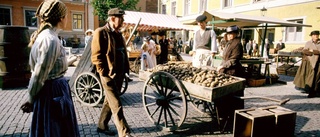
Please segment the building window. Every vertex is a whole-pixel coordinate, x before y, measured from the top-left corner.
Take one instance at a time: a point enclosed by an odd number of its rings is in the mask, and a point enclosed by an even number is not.
[[[231,7],[232,5],[232,0],[223,0],[223,7]]]
[[[83,28],[83,22],[82,24],[83,20],[82,19],[83,15],[81,14],[73,14],[73,29],[75,29],[82,30]]]
[[[162,14],[166,14],[166,5],[162,5]]]
[[[302,26],[299,26],[295,27],[287,27],[286,30],[286,41],[302,41]],[[303,19],[298,19],[296,20],[288,20],[289,22],[293,22],[302,24],[303,23]]]
[[[191,0],[185,0],[185,6],[183,7],[185,7],[184,11],[184,15],[189,15],[190,14],[191,4]]]
[[[201,0],[198,2],[200,2],[199,6],[200,4],[199,11],[200,12],[202,12],[206,10],[207,8],[207,0]]]
[[[0,25],[12,25],[11,22],[11,9],[9,8],[0,7]]]
[[[172,2],[171,5],[171,15],[176,15],[176,2]]]
[[[30,27],[37,27],[38,22],[36,17],[35,16],[36,11],[34,10],[25,10],[25,26]]]

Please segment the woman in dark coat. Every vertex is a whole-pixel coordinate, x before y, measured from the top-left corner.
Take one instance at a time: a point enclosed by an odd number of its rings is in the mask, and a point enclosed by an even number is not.
[[[243,56],[243,48],[241,43],[241,39],[236,36],[238,36],[239,28],[236,26],[231,26],[226,29],[227,31],[227,41],[226,46],[224,49],[222,59],[223,59],[221,65],[216,69],[221,73],[223,73],[239,77],[244,77],[244,70],[240,62],[240,60]],[[234,93],[224,97],[218,99],[214,101],[215,107],[216,105],[217,110],[219,110],[218,115],[219,115],[220,123],[224,123],[227,124],[229,123],[229,126],[233,126],[230,123],[234,123],[233,122],[234,111],[238,109],[243,109],[244,107],[244,101],[240,99],[235,99],[234,96],[243,96],[244,94],[244,90],[238,90],[240,91],[235,91]]]
[[[222,59],[223,59],[221,64],[220,65],[217,70],[221,73],[223,73],[235,76],[241,77],[245,77],[244,72],[244,70],[240,62],[240,58],[241,60],[243,56],[243,50],[241,42],[241,40],[238,36],[239,28],[236,26],[231,26],[227,28],[227,39],[228,41],[225,48],[224,49]]]

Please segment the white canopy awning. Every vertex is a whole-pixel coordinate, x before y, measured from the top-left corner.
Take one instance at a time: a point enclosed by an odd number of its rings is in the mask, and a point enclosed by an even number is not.
[[[137,29],[137,30],[142,31],[147,31],[166,30],[182,30],[186,29],[179,21],[177,17],[172,15],[160,14],[143,12],[129,11],[125,11],[124,20],[124,26],[130,26],[134,27],[138,22],[141,17],[141,20]]]
[[[202,15],[206,15],[207,16],[207,20],[208,22],[212,21],[212,17],[214,19],[214,23],[213,21],[215,27],[227,27],[232,25],[236,25],[240,27],[240,28],[249,27],[255,27],[263,23],[269,23],[271,24],[267,26],[282,27],[293,27],[297,26],[312,27],[311,25],[302,24],[286,21],[284,20],[271,17],[261,16],[248,15],[235,13],[226,13],[214,11],[204,11]],[[196,20],[189,22],[183,24],[187,25],[195,25],[197,24]]]

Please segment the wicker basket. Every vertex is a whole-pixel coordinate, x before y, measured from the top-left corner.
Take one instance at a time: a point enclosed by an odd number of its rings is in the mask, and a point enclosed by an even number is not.
[[[136,58],[140,56],[141,55],[141,51],[134,51],[132,52],[128,52],[128,58]]]
[[[248,85],[252,87],[258,87],[264,85],[266,83],[266,79],[264,78],[262,79],[249,79],[248,81]]]

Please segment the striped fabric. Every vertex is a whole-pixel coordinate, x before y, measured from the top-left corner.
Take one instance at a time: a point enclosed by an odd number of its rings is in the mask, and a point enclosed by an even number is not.
[[[161,14],[149,13],[143,12],[129,11],[125,11],[124,20],[123,26],[130,27],[134,27],[138,22],[141,17],[141,20],[137,29],[139,31],[146,31],[165,30],[182,30],[186,29],[179,21],[177,17],[172,15]]]
[[[38,37],[32,47],[30,54],[29,62],[32,73],[33,72],[30,80],[28,88],[29,94],[30,96],[29,101],[32,102],[34,98],[43,86],[46,80],[49,80],[57,78],[64,76],[65,72],[66,72],[68,67],[67,64],[66,54],[64,49],[59,40],[58,37],[57,33],[52,29],[44,29],[38,36]]]

